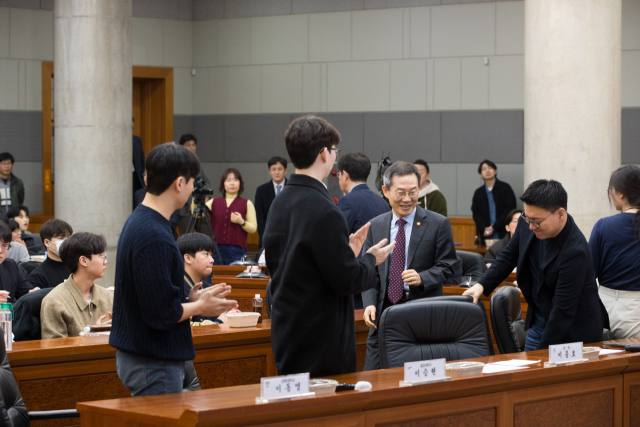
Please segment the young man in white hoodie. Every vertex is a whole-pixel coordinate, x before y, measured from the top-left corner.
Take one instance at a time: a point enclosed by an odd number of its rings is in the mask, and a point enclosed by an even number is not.
[[[447,215],[447,203],[444,196],[436,184],[429,180],[430,172],[429,167],[427,162],[421,159],[419,159],[413,162],[420,172],[421,176],[421,186],[419,192],[419,196],[418,205],[425,209],[442,215],[446,217]]]

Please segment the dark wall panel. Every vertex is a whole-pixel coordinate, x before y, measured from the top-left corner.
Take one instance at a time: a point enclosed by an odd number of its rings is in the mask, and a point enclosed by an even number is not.
[[[363,113],[325,113],[319,115],[324,118],[336,128],[341,135],[341,141],[338,147],[342,150],[342,153],[347,153],[364,152]]]
[[[198,156],[202,162],[221,162],[225,160],[224,139],[224,116],[206,115],[193,116],[193,133],[198,139]]]
[[[8,151],[12,154],[17,162],[37,162],[42,161],[42,113],[35,111],[6,111],[0,111],[0,152]]]
[[[471,163],[480,162],[487,157],[497,163],[523,163],[524,129],[524,111],[518,111],[476,111],[442,112],[442,162],[449,163]]]
[[[224,121],[224,157],[226,162],[266,162],[273,156],[277,155],[287,157],[284,142],[284,134],[291,120],[291,114],[261,114],[259,115],[241,115],[225,116]]]
[[[621,137],[622,142],[621,153],[621,160],[623,164],[627,164],[631,163],[636,164],[640,164],[640,108],[624,108],[622,112],[621,120],[622,124]]]
[[[440,113],[436,112],[384,112],[380,113],[364,113],[364,140],[365,154],[373,161],[378,161],[384,150],[385,156],[390,150],[392,161],[401,160],[412,162],[418,158],[422,158],[430,162],[436,163],[441,161],[441,154],[440,141],[441,137],[440,122]]]
[[[174,123],[173,130],[174,136],[174,141],[178,144],[181,135],[188,133],[194,133],[193,128],[193,115],[174,115],[173,117]],[[196,137],[201,138],[197,134]]]

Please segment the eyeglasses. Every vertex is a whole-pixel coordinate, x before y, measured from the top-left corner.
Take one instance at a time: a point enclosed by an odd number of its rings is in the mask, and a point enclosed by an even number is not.
[[[552,212],[543,219],[539,221],[535,221],[528,219],[524,213],[521,216],[521,217],[527,224],[531,224],[537,229],[539,229],[541,227],[541,223],[555,213],[558,210],[556,210]]]
[[[1,249],[6,252],[10,249],[11,245],[12,244],[7,243],[5,244],[0,245]]]
[[[407,195],[412,199],[416,198],[418,196],[419,192],[419,191],[415,189],[408,192],[408,193],[404,191],[400,191],[390,190],[391,192],[401,199],[404,199]]]
[[[108,254],[104,253],[100,255],[97,255],[98,257],[103,259],[103,261],[106,261],[107,259],[107,255]]]
[[[338,157],[341,150],[335,147],[327,147],[326,146],[327,150],[331,151],[331,150],[335,151],[336,155],[336,157]],[[323,147],[318,154],[320,154],[324,149]]]

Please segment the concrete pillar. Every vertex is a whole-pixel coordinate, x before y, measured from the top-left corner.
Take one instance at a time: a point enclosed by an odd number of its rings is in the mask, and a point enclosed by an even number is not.
[[[87,231],[106,235],[108,246],[109,263],[103,284],[112,286],[115,270],[115,248],[124,223],[132,209],[132,71],[131,0],[54,0],[54,117],[55,216],[71,224],[75,231]]]
[[[606,190],[611,172],[619,166],[621,161],[621,103],[620,99],[621,77],[621,0],[525,0],[525,130],[524,169],[525,187],[534,180],[542,178],[559,180],[569,194],[568,210],[588,239],[593,226],[599,218],[612,214],[607,199]]]

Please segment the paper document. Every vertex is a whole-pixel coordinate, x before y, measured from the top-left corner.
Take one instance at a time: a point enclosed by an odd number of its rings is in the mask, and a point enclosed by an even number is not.
[[[605,355],[610,354],[621,353],[625,351],[626,350],[619,349],[621,350],[607,349],[601,349],[599,353],[599,355]]]
[[[529,360],[517,359],[513,359],[511,360],[496,362],[488,364],[489,365],[493,365],[514,366],[525,366],[530,365],[537,364],[541,362],[541,360]]]
[[[483,369],[482,373],[485,374],[495,373],[516,370],[526,369],[529,367],[523,366],[510,366],[502,365],[488,364],[483,367]]]

